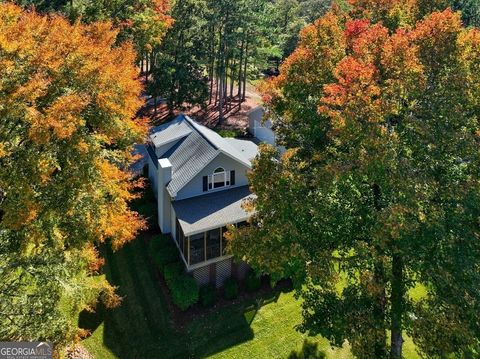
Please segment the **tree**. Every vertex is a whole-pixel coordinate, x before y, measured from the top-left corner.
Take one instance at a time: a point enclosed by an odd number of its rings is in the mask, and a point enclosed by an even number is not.
[[[205,1],[179,0],[172,7],[172,17],[182,20],[176,22],[167,33],[165,40],[157,50],[153,81],[148,88],[151,95],[159,95],[165,97],[171,111],[195,105],[207,105],[206,101],[219,112],[219,124],[221,124],[226,114],[241,104],[245,99],[246,83],[251,74],[259,73],[258,69],[264,66],[273,46],[266,40],[267,26],[267,2],[248,0],[237,1],[227,0],[216,1],[211,0]]]
[[[480,3],[475,0],[454,0],[452,4],[452,8],[456,10],[460,10],[462,13],[462,18],[464,22],[467,26],[471,26],[480,27]]]
[[[159,49],[152,80],[147,91],[154,96],[162,96],[166,99],[170,111],[181,108],[204,104],[208,95],[208,84],[205,71],[201,61],[209,55],[206,46],[210,35],[205,27],[206,23],[206,1],[178,0],[172,8],[171,16],[181,21],[176,21],[167,33]]]
[[[250,227],[230,230],[230,248],[235,255],[248,261],[255,269],[272,274],[276,278],[293,276],[304,300],[302,330],[322,334],[337,346],[348,340],[358,358],[401,357],[405,332],[412,337],[419,351],[430,357],[471,353],[479,346],[480,272],[478,268],[480,249],[478,220],[480,212],[479,136],[480,132],[478,97],[480,82],[476,75],[479,64],[480,36],[477,30],[462,27],[460,15],[449,10],[423,15],[418,1],[352,2],[351,12],[346,14],[335,8],[302,31],[299,46],[282,66],[280,76],[266,84],[264,98],[270,118],[276,123],[279,141],[289,149],[280,159],[276,149],[263,146],[250,175],[251,187],[258,197],[245,206],[255,210]],[[426,295],[413,300],[411,289],[425,287]]]
[[[134,189],[143,185],[126,170],[132,160],[131,147],[134,142],[142,140],[146,132],[146,123],[133,117],[140,105],[139,95],[141,88],[134,63],[135,53],[130,42],[115,46],[117,33],[109,23],[71,24],[64,18],[56,15],[42,16],[32,11],[24,11],[9,2],[0,5],[0,313],[0,337],[5,340],[51,340],[60,346],[80,335],[75,318],[81,310],[92,308],[99,297],[108,307],[120,302],[110,284],[98,274],[103,261],[97,250],[98,245],[108,240],[115,249],[132,240],[145,224],[138,214],[129,209],[128,202],[135,198]]]
[[[19,3],[25,7],[34,6],[36,10],[45,13],[56,12],[68,17],[72,23],[79,20],[85,23],[91,23],[99,21],[110,21],[119,32],[116,38],[117,44],[126,41],[132,41],[137,52],[137,61],[142,63],[142,67],[148,75],[150,68],[151,56],[153,51],[159,44],[166,32],[173,22],[172,18],[167,14],[169,10],[169,3],[165,0],[118,0],[106,1],[84,0],[57,0],[53,1],[35,0],[20,0]]]

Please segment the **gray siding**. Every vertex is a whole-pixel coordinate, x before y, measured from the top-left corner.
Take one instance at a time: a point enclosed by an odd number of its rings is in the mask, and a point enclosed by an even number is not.
[[[202,170],[186,185],[179,191],[175,199],[175,200],[179,200],[214,192],[212,191],[203,192],[203,176],[211,175],[217,167],[222,167],[227,171],[235,170],[235,186],[224,187],[224,189],[248,185],[247,174],[248,168],[242,164],[222,153],[214,159]]]
[[[172,205],[170,204],[171,228],[171,234],[174,240],[176,240],[176,215]]]
[[[148,174],[151,185],[155,198],[157,198],[158,193],[157,184],[158,183],[157,176],[157,169],[153,161],[152,157],[148,154]]]

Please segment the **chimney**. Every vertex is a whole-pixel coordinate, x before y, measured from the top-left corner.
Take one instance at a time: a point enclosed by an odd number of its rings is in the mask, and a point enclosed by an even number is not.
[[[162,233],[166,234],[171,232],[171,199],[166,187],[170,181],[172,177],[172,165],[167,158],[163,158],[158,160],[158,170],[157,177],[158,183],[157,187],[158,193],[157,199],[158,211],[158,222]]]

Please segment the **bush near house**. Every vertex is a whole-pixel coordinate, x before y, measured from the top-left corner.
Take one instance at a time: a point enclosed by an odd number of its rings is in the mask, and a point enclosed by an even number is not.
[[[182,274],[175,277],[168,283],[172,298],[175,305],[179,307],[183,311],[187,309],[191,306],[197,303],[199,298],[199,288],[194,278],[186,274]]]
[[[205,307],[211,307],[215,304],[216,300],[216,289],[213,285],[209,284],[204,286],[200,288],[200,303]]]
[[[258,277],[254,271],[249,271],[245,279],[245,285],[248,292],[252,292],[256,291],[260,288],[261,284],[261,279],[259,276]]]
[[[225,298],[229,300],[236,299],[238,295],[238,285],[235,279],[233,278],[229,278],[225,281],[224,286],[224,294]]]
[[[166,265],[172,263],[179,262],[179,258],[178,249],[174,246],[167,246],[169,247],[160,248],[153,256],[154,261],[157,266],[158,270],[163,274],[164,274],[164,270]]]
[[[176,261],[178,262],[169,263],[164,266],[163,275],[166,282],[169,287],[170,287],[170,283],[175,280],[182,274],[183,270],[183,265],[180,261]]]

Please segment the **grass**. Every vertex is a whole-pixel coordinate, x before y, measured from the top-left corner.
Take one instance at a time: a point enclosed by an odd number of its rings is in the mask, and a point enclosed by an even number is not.
[[[300,302],[295,299],[292,292],[278,292],[262,298],[228,306],[192,320],[182,331],[175,329],[166,305],[166,301],[154,275],[154,267],[148,256],[148,247],[142,237],[114,253],[107,249],[104,254],[106,261],[104,272],[109,282],[118,287],[118,292],[124,299],[119,307],[109,310],[99,309],[95,315],[87,314],[80,317],[80,325],[91,330],[92,334],[82,342],[89,352],[97,358],[202,358],[206,357],[219,358],[286,358],[291,353],[301,351],[306,338],[311,345],[316,345],[327,354],[327,358],[351,358],[349,347],[331,349],[327,340],[320,337],[310,338],[294,329],[302,320]],[[409,359],[418,358],[414,344],[407,337],[404,348],[404,356]],[[415,287],[411,297],[421,297],[426,289],[422,287]]]
[[[166,309],[165,298],[155,281],[152,265],[147,259],[147,247],[143,240],[139,239],[115,253],[107,250],[106,257],[105,274],[111,283],[118,286],[118,290],[123,299],[122,305],[112,310],[100,310],[95,317],[81,319],[82,326],[90,325],[93,334],[81,343],[97,358],[198,358],[202,357],[225,358],[274,358],[287,357],[292,351],[300,349],[307,336],[296,331],[294,327],[302,321],[300,305],[291,292],[285,293],[278,292],[268,297],[232,305],[194,320],[181,333],[174,328],[170,316]],[[320,338],[312,338],[311,342],[318,343],[319,349],[326,350],[331,358],[351,358],[348,347],[334,351],[330,349],[327,340]]]

